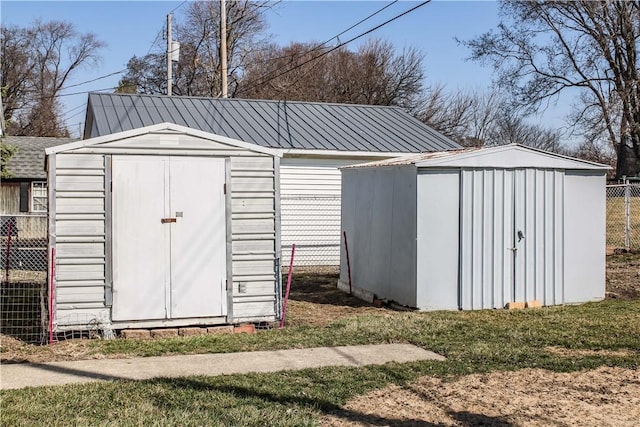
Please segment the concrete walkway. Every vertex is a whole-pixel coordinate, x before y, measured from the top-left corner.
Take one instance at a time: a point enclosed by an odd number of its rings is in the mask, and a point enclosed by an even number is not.
[[[15,389],[33,386],[43,386],[115,380],[141,380],[159,377],[177,377],[195,375],[212,376],[228,374],[240,374],[256,372],[270,372],[332,366],[359,366],[383,364],[389,362],[407,362],[423,360],[446,360],[437,354],[409,344],[384,344],[380,345],[350,346],[233,353],[188,355],[118,359],[89,360],[35,364],[0,364],[0,389]]]

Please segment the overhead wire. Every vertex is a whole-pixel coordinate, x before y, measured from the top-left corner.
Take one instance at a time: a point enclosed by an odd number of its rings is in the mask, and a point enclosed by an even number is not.
[[[400,0],[394,0],[387,4],[356,23],[352,25],[348,28],[337,34],[329,38],[323,42],[316,45],[312,48],[304,52],[294,55],[283,55],[267,59],[270,61],[276,61],[280,59],[285,59],[289,58],[291,62],[306,55],[310,54],[317,51],[321,49],[330,42],[335,39],[339,41],[339,37],[344,34],[363,23],[380,13],[386,9],[399,1]],[[261,79],[269,77],[275,71],[271,71],[262,76]]]
[[[424,6],[433,0],[426,0],[402,13],[391,18],[384,22],[360,34],[325,51],[318,55],[279,73],[272,77],[249,86],[243,90],[247,91],[263,85],[277,78],[289,73],[334,51],[366,35],[371,33],[388,24]],[[267,74],[268,77],[273,72]],[[278,70],[273,71],[277,72]]]
[[[332,47],[316,56],[283,71],[278,73],[278,69],[272,71],[266,74],[259,82],[249,86],[244,90],[249,90],[263,85],[281,76],[291,72],[332,52],[362,37],[375,31],[431,2],[433,0],[426,0],[402,13],[395,16],[374,27]],[[337,39],[339,40],[339,36],[344,34],[380,13],[399,1],[400,0],[394,0],[332,37],[308,51],[299,55],[302,56],[311,53],[320,49],[332,40]],[[125,72],[126,68],[96,78],[65,87],[65,89],[76,87],[93,82]],[[56,97],[63,97],[83,94],[91,92],[97,92],[117,89],[117,87],[110,87],[70,93],[57,94]],[[149,54],[162,32],[159,32],[156,36],[145,56]],[[185,4],[189,0],[185,0],[169,12],[170,14]],[[46,99],[51,98],[54,96],[45,96],[40,99]],[[277,73],[273,76],[270,75],[274,73]],[[67,114],[74,110],[73,108]]]

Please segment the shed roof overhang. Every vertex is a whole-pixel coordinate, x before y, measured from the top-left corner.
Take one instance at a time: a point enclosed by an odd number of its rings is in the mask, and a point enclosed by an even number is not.
[[[346,168],[375,167],[391,166],[414,165],[419,168],[497,168],[501,169],[528,168],[560,169],[567,170],[597,170],[605,172],[611,168],[610,166],[558,154],[518,144],[509,144],[500,146],[477,148],[468,148],[464,149],[430,153],[425,153],[345,167]]]
[[[148,134],[167,132],[179,134],[183,134],[210,141],[245,149],[252,151],[277,157],[283,157],[280,150],[269,148],[227,137],[210,133],[167,122],[148,126],[102,136],[78,141],[49,148],[44,151],[48,155],[55,154],[108,143],[127,139]]]

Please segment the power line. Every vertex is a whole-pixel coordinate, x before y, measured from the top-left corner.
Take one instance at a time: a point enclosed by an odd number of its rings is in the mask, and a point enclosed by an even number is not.
[[[119,74],[120,74],[128,70],[127,68],[121,70],[110,73],[96,78],[79,83],[67,86],[64,88],[65,90],[71,88],[94,82],[99,80]]]
[[[316,56],[280,73],[279,73],[274,76],[253,85],[251,85],[244,89],[246,91],[250,90],[256,87],[261,86],[273,80],[299,68],[326,55],[366,35],[371,33],[388,24],[406,15],[431,2],[431,0],[427,0],[398,15],[356,36],[331,48]],[[273,73],[273,72],[267,74],[267,76]],[[277,72],[278,70],[273,71]]]
[[[268,59],[270,61],[276,61],[282,59],[290,58],[290,62],[319,50],[332,40],[337,39],[339,43],[339,37],[378,14],[399,1],[400,0],[394,0],[391,2],[362,19],[348,28],[317,45],[305,52],[295,55],[284,55]],[[269,77],[273,73],[279,70],[269,72],[260,78],[265,78]]]
[[[340,33],[333,37],[325,41],[322,45],[326,45],[329,42],[334,39],[338,39],[339,42],[339,37],[354,28],[368,20],[386,9],[399,1],[400,0],[393,0],[393,1],[364,18],[359,21]]]
[[[179,5],[175,7],[169,12],[167,13],[169,14],[173,13],[176,10],[185,4],[188,0],[183,0],[185,1],[182,1]]]
[[[80,105],[75,107],[67,111],[62,114],[63,117],[71,113],[72,112],[77,110],[83,107],[84,107],[84,105]]]

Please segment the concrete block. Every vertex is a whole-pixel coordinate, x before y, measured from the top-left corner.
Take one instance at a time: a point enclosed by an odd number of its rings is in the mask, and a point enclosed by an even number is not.
[[[221,325],[223,326],[208,327],[207,329],[207,333],[210,334],[229,334],[234,332],[234,327],[231,325]]]
[[[506,304],[506,308],[510,310],[517,309],[521,309],[525,308],[525,302],[510,302]]]
[[[255,333],[255,325],[251,324],[242,324],[244,325],[239,325],[235,326],[234,331],[234,333],[251,333],[249,334]]]
[[[194,327],[187,327],[183,328],[178,329],[178,335],[181,336],[195,336],[207,334],[207,330],[206,328]]]
[[[121,331],[121,337],[125,339],[150,339],[151,337],[150,331],[145,329],[126,329]]]
[[[525,308],[541,308],[542,306],[542,302],[539,300],[534,300],[530,301],[527,301],[525,305]]]
[[[165,329],[156,329],[151,331],[151,337],[154,338],[162,338],[177,337],[178,335],[178,329],[176,328],[169,328]]]

